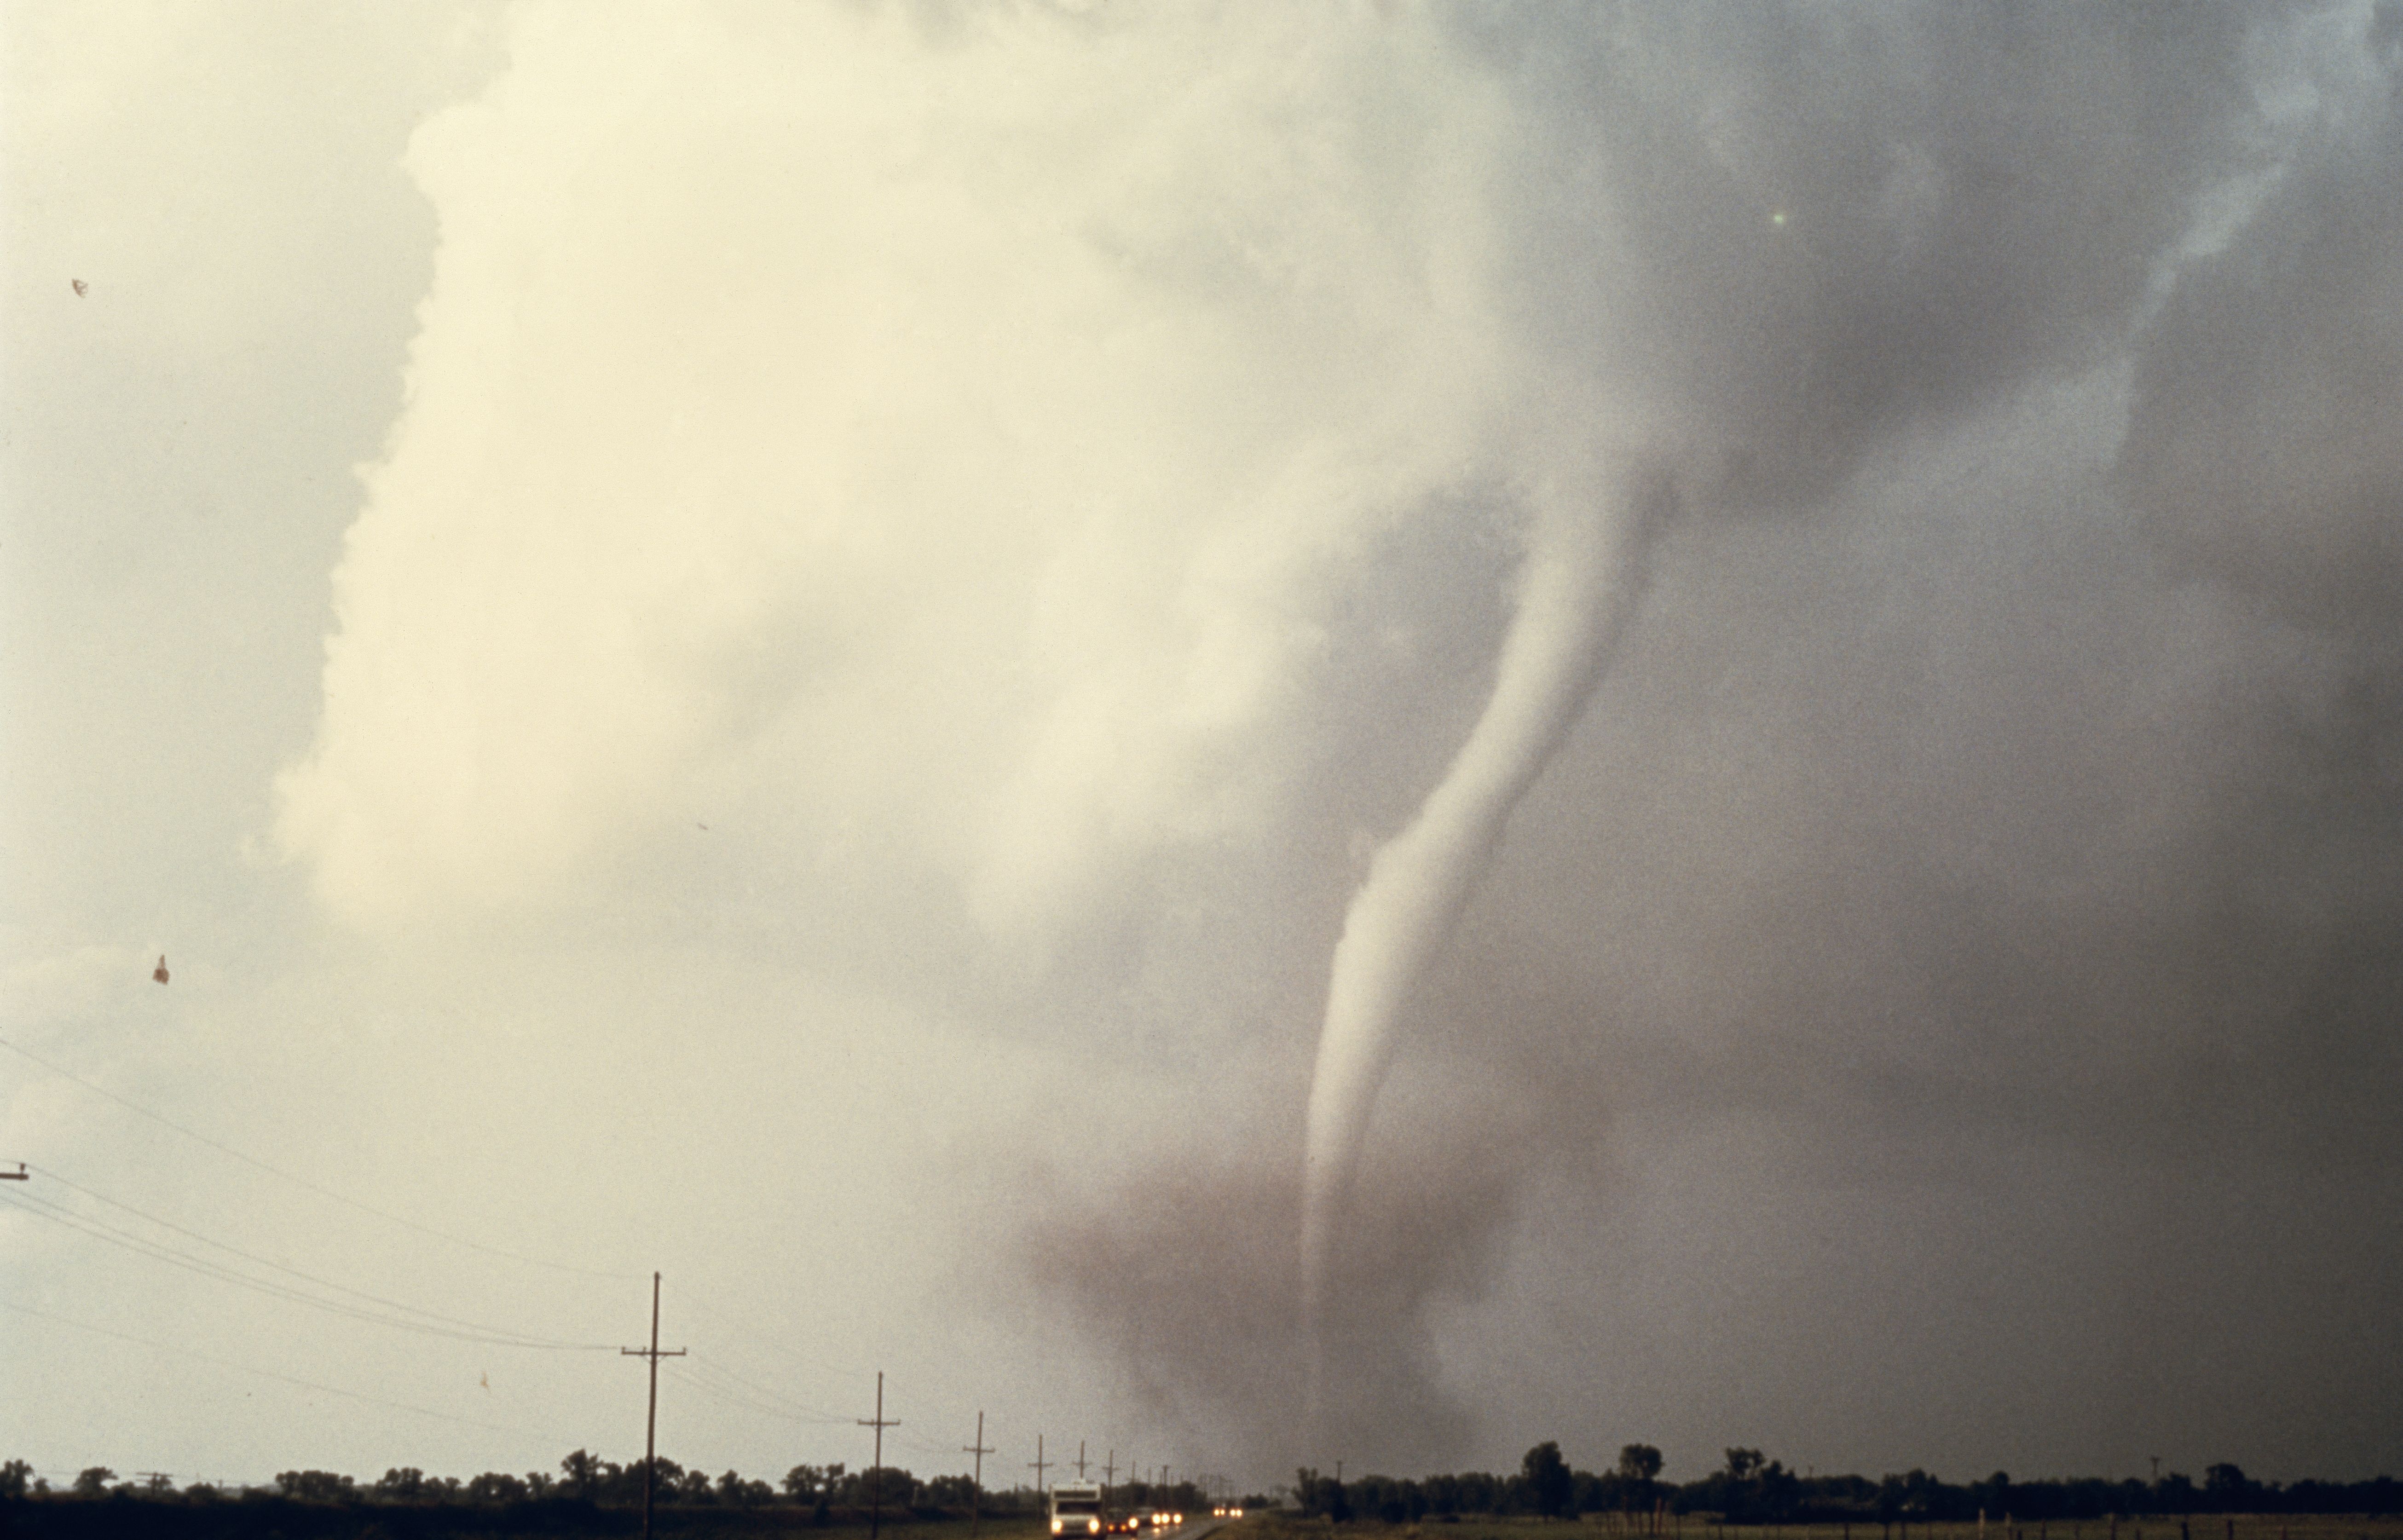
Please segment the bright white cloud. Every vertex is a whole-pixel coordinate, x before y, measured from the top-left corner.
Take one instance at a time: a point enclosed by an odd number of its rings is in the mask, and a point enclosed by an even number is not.
[[[1496,427],[1510,407],[1482,252],[1493,93],[1416,26],[1379,27],[1327,12],[1118,30],[1028,9],[927,36],[904,18],[829,9],[772,13],[537,7],[516,19],[510,70],[486,96],[427,125],[409,160],[441,217],[441,243],[400,420],[340,567],[320,742],[283,783],[282,836],[340,910],[368,922],[449,906],[536,906],[689,810],[701,776],[804,815],[802,849],[865,822],[883,851],[945,873],[986,926],[1038,940],[1111,877],[1162,846],[1259,837],[1273,822],[1345,562],[1437,497],[1491,484]]]

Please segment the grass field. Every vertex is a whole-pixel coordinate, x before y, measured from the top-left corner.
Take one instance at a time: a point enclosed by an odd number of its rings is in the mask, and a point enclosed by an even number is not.
[[[2403,1516],[2303,1515],[2158,1517],[2121,1520],[2115,1531],[2110,1520],[1990,1523],[1915,1523],[1889,1531],[1876,1523],[1718,1526],[1708,1515],[1669,1516],[1656,1540],[2403,1540]],[[1339,1533],[1348,1540],[1540,1540],[1548,1534],[1569,1540],[1651,1540],[1641,1521],[1627,1522],[1618,1515],[1590,1515],[1575,1520],[1465,1516],[1456,1523],[1431,1520],[1398,1525],[1354,1519],[1340,1525],[1272,1514],[1251,1517],[1217,1533],[1212,1540],[1308,1540]]]
[[[1488,1517],[1403,1524],[1354,1519],[1337,1527],[1327,1520],[1257,1514],[1215,1532],[1210,1540],[2403,1540],[2403,1517],[2238,1517],[2232,1523],[2218,1516],[2121,1522],[2115,1538],[2109,1520],[2039,1524],[1963,1523],[1896,1525],[1890,1536],[1876,1523],[1721,1527],[1703,1515],[1673,1518],[1652,1533],[1612,1514],[1563,1521]],[[61,1501],[15,1504],[0,1514],[0,1531],[19,1540],[243,1540],[263,1533],[298,1540],[562,1540],[570,1536],[631,1537],[640,1533],[640,1510],[618,1507],[561,1513],[532,1507],[507,1512],[378,1505],[99,1502]],[[763,1540],[815,1534],[833,1540],[867,1540],[866,1521],[814,1525],[807,1509],[731,1509],[672,1506],[658,1509],[656,1532],[661,1540]],[[879,1540],[969,1540],[965,1519],[884,1523]],[[978,1540],[1050,1540],[1043,1519],[986,1519]]]
[[[539,1505],[484,1511],[468,1506],[220,1502],[201,1504],[64,1500],[0,1505],[0,1534],[14,1540],[245,1540],[263,1534],[288,1540],[562,1540],[579,1535],[622,1540],[641,1533],[640,1507],[546,1509]],[[658,1508],[654,1533],[661,1540],[793,1540],[803,1535],[868,1540],[867,1519],[817,1526],[804,1508],[739,1509],[677,1505]],[[962,1519],[939,1521],[903,1520],[882,1524],[879,1540],[968,1540],[972,1526]],[[977,1540],[1049,1540],[1048,1520],[1035,1519],[986,1519]]]

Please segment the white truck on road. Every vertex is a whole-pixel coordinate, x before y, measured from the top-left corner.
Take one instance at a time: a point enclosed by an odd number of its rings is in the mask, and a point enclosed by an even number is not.
[[[1062,1483],[1051,1488],[1049,1533],[1055,1536],[1100,1536],[1107,1527],[1103,1505],[1103,1492],[1100,1485],[1091,1483]]]

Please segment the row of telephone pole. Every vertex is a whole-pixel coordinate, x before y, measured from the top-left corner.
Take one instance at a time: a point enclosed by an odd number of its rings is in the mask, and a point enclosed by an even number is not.
[[[649,1344],[644,1348],[621,1348],[621,1355],[645,1357],[649,1367],[646,1429],[643,1536],[651,1540],[655,1497],[657,1390],[660,1359],[686,1355],[688,1349],[662,1350],[659,1345],[660,1273],[654,1271]],[[876,1375],[875,1411],[871,1419],[855,1419],[856,1424],[873,1431],[873,1450],[870,1472],[871,1519],[870,1540],[880,1540],[882,1507],[882,1439],[884,1429],[902,1425],[899,1420],[883,1417],[883,1371]],[[985,1411],[978,1410],[975,1442],[961,1449],[973,1456],[971,1536],[980,1534],[982,1457],[998,1450],[984,1442]],[[1038,1432],[1036,1457],[1027,1464],[1035,1471],[1037,1494],[1049,1490],[1044,1477],[1049,1468],[1070,1463],[1047,1459],[1043,1435]],[[1114,1448],[1100,1465],[1105,1483],[1114,1483],[1118,1467]],[[1074,1464],[1081,1482],[1089,1469],[1086,1443],[1081,1439]],[[1154,1478],[1161,1485],[1168,1483],[1169,1468],[1158,1466]],[[1130,1461],[1127,1467],[1131,1478],[1139,1478],[1140,1467]]]

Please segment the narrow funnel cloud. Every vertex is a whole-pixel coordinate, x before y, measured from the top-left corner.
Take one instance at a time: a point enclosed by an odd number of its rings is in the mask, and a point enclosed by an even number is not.
[[[1304,1322],[1313,1340],[1312,1399],[1316,1402],[1333,1230],[1354,1175],[1371,1109],[1394,1057],[1398,1015],[1458,917],[1510,813],[1562,742],[1604,669],[1640,583],[1648,517],[1656,500],[1632,493],[1630,478],[1595,475],[1597,468],[1536,488],[1531,545],[1521,576],[1518,611],[1501,651],[1493,696],[1459,755],[1409,826],[1379,850],[1350,908],[1335,957],[1308,1110],[1301,1241]]]

